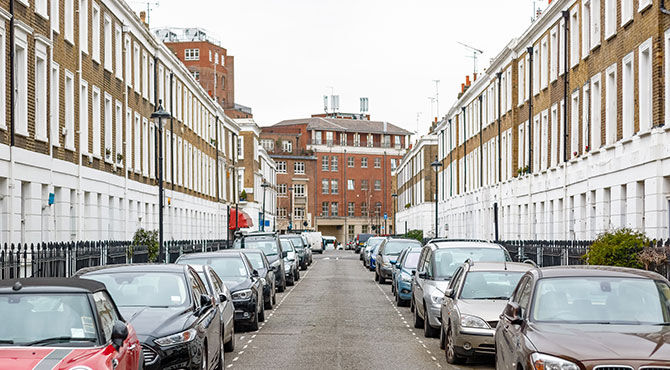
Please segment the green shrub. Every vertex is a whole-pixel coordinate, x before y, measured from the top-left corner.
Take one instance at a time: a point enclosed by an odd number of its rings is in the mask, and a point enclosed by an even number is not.
[[[132,257],[134,253],[134,248],[138,246],[146,246],[148,251],[148,262],[156,262],[159,253],[158,232],[157,230],[149,231],[141,228],[136,231],[134,235],[132,244],[128,251],[129,258],[133,258]]]
[[[423,231],[421,230],[409,230],[405,235],[405,237],[415,239],[422,243],[423,240]]]
[[[626,228],[622,228],[599,235],[590,248],[584,258],[589,265],[599,265],[640,268],[644,267],[643,266],[638,256],[649,242],[649,239],[642,233]]]

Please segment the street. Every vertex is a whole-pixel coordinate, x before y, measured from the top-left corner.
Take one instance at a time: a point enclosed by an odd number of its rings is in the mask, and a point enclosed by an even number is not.
[[[328,369],[443,368],[473,368],[469,367],[453,367],[446,363],[444,351],[439,349],[439,339],[424,339],[422,330],[413,329],[409,307],[395,308],[389,284],[379,285],[373,281],[373,275],[362,267],[358,255],[348,251],[327,250],[323,255],[315,255],[313,264],[297,284],[278,296],[278,304],[260,326],[259,331],[237,334],[237,347],[234,352],[226,355],[226,368],[263,369],[276,367],[290,369],[307,369],[324,368]],[[490,362],[475,366],[479,369],[493,368]]]

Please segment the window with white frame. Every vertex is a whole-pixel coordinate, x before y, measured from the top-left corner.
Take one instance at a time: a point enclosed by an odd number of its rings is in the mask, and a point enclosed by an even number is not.
[[[43,17],[44,19],[48,19],[47,6],[47,0],[35,0],[35,13]]]
[[[617,139],[617,65],[615,64],[607,68],[605,76],[606,76],[605,91],[606,89],[605,98],[606,103],[605,112],[605,120],[606,142],[607,145],[615,143]]]
[[[621,19],[620,23],[622,27],[626,25],[633,20],[633,16],[634,10],[633,0],[621,0]],[[646,0],[640,0],[640,8],[642,8],[643,4]]]
[[[540,80],[541,88],[544,89],[548,87],[548,68],[549,64],[548,59],[549,53],[548,40],[546,36],[541,40],[540,61]]]
[[[338,170],[338,162],[339,164],[338,157],[336,156],[331,156],[331,171],[333,172],[337,172]]]
[[[286,196],[287,194],[287,184],[283,183],[277,185],[277,192],[279,196]]]
[[[102,138],[101,133],[101,108],[102,102],[101,93],[98,87],[94,86],[92,88],[92,154],[98,157],[102,156],[101,155],[101,142]]]
[[[618,0],[605,0],[605,39],[608,39],[616,34],[617,20],[617,6]]]
[[[134,160],[134,165],[133,165],[135,172],[139,172],[141,169],[141,156],[140,152],[141,148],[141,119],[140,115],[136,111],[134,119],[133,140],[133,144],[134,148],[133,151],[132,156]]]
[[[288,173],[287,172],[286,165],[286,161],[277,161],[276,164],[277,169],[277,173],[282,174]]]
[[[532,143],[532,160],[533,158],[532,166],[533,172],[540,172],[540,160],[541,144],[540,140],[541,128],[541,124],[540,120],[541,120],[540,114],[537,114],[533,120]]]
[[[125,125],[125,152],[124,157],[125,155],[125,161],[127,169],[130,170],[133,164],[132,160],[133,138],[133,113],[131,109],[127,108],[126,112]]]
[[[28,136],[28,51],[27,34],[22,28],[16,27],[14,50],[15,60],[15,112],[16,116],[15,125],[15,133],[25,136]]]
[[[74,0],[64,0],[64,36],[65,40],[70,42],[72,44],[74,41]]]
[[[115,28],[114,33],[115,31],[114,46],[114,53],[116,77],[119,79],[123,79],[122,59],[123,61],[122,40],[122,29],[119,24],[115,24]]]
[[[644,131],[650,129],[652,125],[652,99],[653,95],[652,66],[652,39],[647,39],[639,48],[639,58],[638,62],[639,70],[639,84],[638,88],[639,96],[639,125],[640,131]]]
[[[100,58],[100,54],[101,50],[100,45],[101,39],[100,26],[101,20],[100,9],[94,0],[92,3],[91,30],[92,47],[91,54],[91,59],[99,63],[101,59]]]
[[[519,58],[518,63],[518,104],[519,106],[523,105],[526,99],[525,94],[525,87],[524,89],[525,83],[525,62],[524,58]]]
[[[125,81],[127,86],[131,86],[132,80],[132,57],[131,42],[130,37],[126,35],[124,43],[125,47],[124,51],[125,53]]]
[[[331,181],[331,194],[338,194],[339,190],[339,184],[338,180],[334,179],[332,180]]]
[[[375,180],[374,183],[374,190],[377,191],[381,191],[381,180]]]
[[[546,110],[541,113],[541,131],[540,138],[541,136],[540,149],[540,168],[543,170],[547,169],[548,165],[549,139],[549,125],[548,110]]]
[[[602,0],[590,0],[591,7],[590,28],[590,48],[593,49],[598,46],[601,42],[601,9],[600,4]]]
[[[197,48],[193,48],[195,49],[185,49],[184,54],[185,52],[185,60],[188,61],[198,61],[199,59],[200,50]]]
[[[559,23],[558,34],[558,73],[560,77],[565,71],[566,65],[566,61],[565,56],[566,50],[565,21],[562,17]]]
[[[148,100],[148,87],[149,83],[148,78],[149,73],[148,72],[148,57],[147,52],[143,50],[142,53],[142,66],[141,64],[142,69],[141,74],[142,74],[141,79],[142,77],[142,95],[144,99]]]
[[[665,100],[664,104],[665,120],[665,125],[670,125],[670,73],[664,73],[664,79],[665,77],[664,86],[665,92],[664,96]],[[664,32],[664,50],[670,50],[670,28]],[[662,54],[664,54],[664,71],[670,71],[670,53],[666,52]]]
[[[114,56],[113,52],[112,33],[112,22],[111,17],[105,13],[103,25],[104,45],[104,68],[112,73],[113,69],[113,60]]]
[[[329,194],[329,189],[330,183],[328,179],[322,179],[322,194]]]
[[[354,189],[355,191],[355,180],[353,179],[348,179],[347,182],[347,190],[353,191]]]
[[[305,185],[303,184],[294,184],[293,187],[293,192],[295,197],[304,197],[305,195]]]
[[[298,162],[294,162],[294,174],[304,174],[305,172],[305,163],[301,161],[296,161]]]
[[[81,80],[80,88],[79,103],[79,140],[80,152],[83,154],[89,154],[89,129],[90,131],[89,121],[88,90],[88,85],[86,81]]]
[[[551,133],[550,142],[551,140],[550,149],[550,166],[552,167],[558,165],[558,143],[559,139],[558,134],[558,128],[559,124],[558,117],[558,108],[557,104],[553,104],[551,108],[550,123],[551,129]]]
[[[589,54],[591,46],[591,20],[592,16],[591,9],[591,0],[582,0],[582,22],[581,43],[582,47],[581,50],[582,54],[582,58],[586,58]]]
[[[556,80],[558,76],[558,51],[559,47],[558,42],[559,44],[558,33],[558,25],[552,28],[550,35],[550,64],[549,68],[550,74],[550,81],[552,82]]]
[[[274,151],[274,140],[270,139],[263,139],[259,142],[261,142],[261,146],[267,151]]]
[[[58,146],[60,145],[60,117],[59,113],[60,101],[59,97],[60,93],[60,77],[59,65],[53,61],[51,66],[50,87],[50,120],[49,118],[50,126],[50,139],[51,145]]]
[[[138,43],[134,41],[133,52],[133,85],[135,92],[140,93],[140,87],[141,83],[140,78],[140,47]]]
[[[634,127],[634,86],[634,53],[632,52],[623,58],[622,63],[622,130],[623,138],[628,138],[633,135]]]
[[[35,139],[43,141],[47,141],[47,108],[48,104],[47,99],[47,72],[48,74],[47,65],[47,47],[41,39],[35,41],[35,71],[34,75],[35,93]]]
[[[601,104],[602,100],[601,81],[600,72],[591,78],[591,129],[590,150],[596,149],[600,148],[601,144],[602,118],[602,113]]]
[[[71,150],[75,150],[75,119],[74,115],[75,109],[75,104],[74,100],[75,92],[74,76],[72,72],[65,70],[64,87],[65,89],[64,94],[65,102],[64,106],[65,120],[65,140],[64,144],[66,149]]]
[[[540,57],[540,44],[533,46],[533,61],[532,66],[533,70],[532,81],[533,86],[532,87],[532,94],[535,95],[539,94],[541,82],[540,80],[541,70],[540,66],[541,62]]]
[[[507,99],[507,103],[505,107],[505,111],[508,112],[511,110],[512,106],[512,101],[513,97],[512,90],[512,69],[511,67],[506,70],[506,72],[507,78],[505,87],[504,88],[506,91]]]
[[[113,137],[113,118],[112,97],[107,93],[104,94],[103,116],[104,138],[104,145],[105,149],[104,156],[105,160],[112,162]]]
[[[148,76],[148,80],[149,78],[148,85],[149,89],[148,90],[148,99],[151,104],[155,104],[155,69],[153,56],[149,55],[149,59],[148,70],[147,68],[146,73]]]
[[[113,162],[122,167],[123,145],[123,107],[120,101],[116,100],[115,105],[115,149],[113,152]],[[168,160],[167,163],[171,163]]]
[[[571,98],[571,102],[570,111],[571,115],[570,124],[570,151],[572,157],[576,157],[579,153],[578,147],[579,139],[579,108],[580,110],[579,104],[580,98],[579,93],[579,89],[573,92]]]
[[[57,33],[60,33],[59,14],[60,0],[51,0],[50,3],[50,20],[52,32],[53,31]],[[45,2],[46,4],[46,0],[42,0]]]
[[[291,153],[293,150],[293,145],[292,141],[288,140],[283,140],[282,143],[282,151],[285,152]]]
[[[576,5],[572,10],[570,14],[570,35],[569,39],[570,43],[570,66],[575,67],[579,63],[580,57],[580,51],[579,47],[580,43],[579,35],[580,37],[579,26],[579,9]]]
[[[80,51],[88,54],[88,38],[89,40],[88,31],[88,19],[89,15],[88,10],[88,4],[89,0],[79,0],[79,22],[78,26],[79,30],[79,41]]]

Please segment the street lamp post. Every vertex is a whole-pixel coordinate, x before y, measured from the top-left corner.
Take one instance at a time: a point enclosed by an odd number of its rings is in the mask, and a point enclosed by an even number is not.
[[[393,216],[393,229],[395,234],[397,234],[397,223],[396,219],[397,207],[397,200],[398,194],[396,193],[391,194],[391,195],[394,201]]]
[[[168,120],[171,116],[170,112],[165,111],[162,105],[162,100],[159,100],[159,102],[157,110],[151,114],[151,119],[156,121],[158,129],[158,170],[159,202],[159,262],[165,262],[163,254],[164,251],[163,246],[163,230],[164,226],[163,215],[163,201],[164,197],[163,176],[163,172],[162,168],[163,164],[162,141],[163,133],[163,119]]]
[[[261,231],[265,231],[265,202],[266,192],[266,188],[270,186],[271,185],[264,180],[261,186],[263,189],[263,203],[262,216],[262,220]]]
[[[439,168],[442,167],[442,163],[439,161],[437,156],[435,156],[435,159],[431,164],[435,172],[435,238],[438,238],[438,229],[439,231],[438,222],[438,182]]]

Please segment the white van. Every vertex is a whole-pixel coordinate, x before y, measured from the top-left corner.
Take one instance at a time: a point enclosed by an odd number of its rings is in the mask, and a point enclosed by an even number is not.
[[[302,232],[302,236],[303,234],[307,239],[310,245],[313,252],[316,253],[322,254],[324,249],[323,242],[322,233],[320,232]]]
[[[331,236],[323,236],[323,238],[324,250],[332,246],[334,251],[336,248],[337,250],[337,240],[335,237]]]

